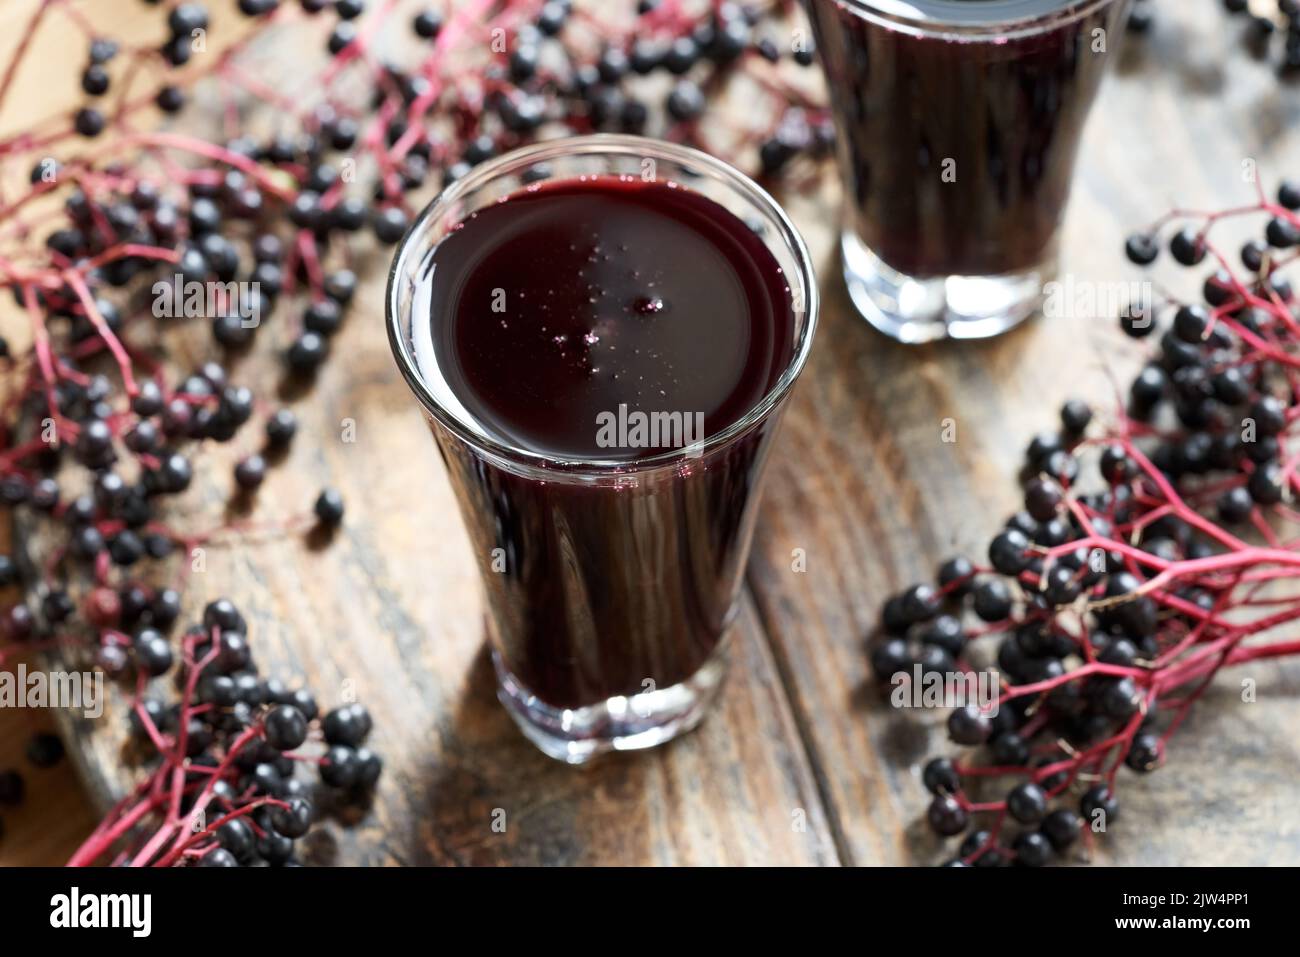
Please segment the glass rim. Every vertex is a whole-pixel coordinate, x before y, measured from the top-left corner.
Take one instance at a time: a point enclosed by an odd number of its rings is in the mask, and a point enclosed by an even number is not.
[[[777,201],[752,179],[729,164],[701,150],[652,138],[626,134],[599,133],[554,139],[518,148],[484,162],[443,190],[418,215],[400,241],[390,267],[385,298],[386,323],[390,345],[400,371],[426,413],[457,438],[473,448],[518,467],[537,469],[552,477],[558,473],[634,473],[654,470],[697,458],[742,436],[771,414],[788,393],[807,362],[819,314],[819,292],[811,256],[802,237]],[[691,445],[670,449],[640,459],[556,458],[489,434],[471,430],[434,397],[425,382],[402,326],[399,307],[400,278],[412,273],[410,257],[419,244],[418,239],[446,212],[470,193],[510,170],[519,170],[550,160],[583,155],[610,155],[660,158],[687,166],[702,167],[724,180],[725,184],[771,217],[794,258],[804,296],[803,321],[793,354],[776,382],[746,413],[730,425]]]
[[[1072,22],[1117,0],[1062,0],[1051,9],[1034,11],[1043,0],[987,0],[973,5],[962,0],[924,0],[936,10],[933,15],[924,13],[908,0],[830,0],[869,20],[922,36],[993,37],[1007,39],[1039,33],[1060,24]],[[990,11],[998,15],[996,19],[988,19]]]

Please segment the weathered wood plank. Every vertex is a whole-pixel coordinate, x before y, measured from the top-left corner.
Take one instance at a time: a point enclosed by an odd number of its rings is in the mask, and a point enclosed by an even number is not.
[[[1020,507],[1015,474],[1032,433],[1057,427],[1056,409],[1074,394],[1105,405],[1142,355],[1107,315],[1043,319],[993,342],[904,347],[885,340],[857,318],[841,287],[834,237],[814,224],[833,222],[840,199],[835,188],[807,204],[791,202],[791,212],[808,234],[826,296],[818,345],[787,417],[785,437],[775,455],[749,575],[764,623],[772,634],[849,860],[859,865],[932,862],[945,856],[922,822],[927,799],[918,775],[928,757],[949,752],[939,714],[895,711],[871,688],[863,643],[887,594],[932,575],[938,563],[959,550],[980,555],[1005,516]],[[1130,44],[1120,74],[1108,81],[1087,133],[1078,181],[1064,236],[1062,281],[1114,284],[1145,278],[1121,256],[1123,236],[1175,204],[1208,209],[1251,198],[1241,161],[1252,157],[1271,184],[1300,161],[1300,99],[1264,66],[1251,63],[1214,5],[1160,5],[1160,26],[1143,50]],[[1300,716],[1300,663],[1253,668],[1260,687],[1258,704],[1241,706],[1234,678],[1223,675],[1188,727],[1172,740],[1167,767],[1141,780],[1130,775],[1123,783],[1124,818],[1102,846],[1104,859],[1117,863],[1300,863],[1300,811],[1291,800]],[[1192,295],[1196,285],[1169,267],[1157,275],[1177,292]],[[807,550],[807,574],[790,571],[795,548]],[[942,442],[943,419],[956,423],[957,442]]]
[[[327,479],[342,491],[349,511],[335,542],[321,549],[307,537],[256,536],[207,549],[186,590],[191,613],[221,593],[236,596],[250,623],[250,640],[264,673],[302,676],[326,704],[355,696],[370,708],[376,721],[375,743],[388,766],[370,819],[335,835],[338,861],[350,863],[833,863],[835,858],[824,816],[761,631],[747,604],[736,631],[733,672],[718,713],[685,741],[661,753],[613,758],[586,772],[570,769],[540,755],[521,737],[497,702],[483,643],[475,567],[436,448],[391,364],[373,289],[368,289],[337,345],[349,358],[328,368],[311,397],[297,404],[303,437],[258,493],[258,516],[300,514]],[[122,722],[111,716],[105,720],[76,723],[75,742],[84,753],[92,791],[102,798],[121,791]],[[213,448],[202,456],[200,474],[178,522],[191,529],[216,526],[226,512],[234,450]],[[234,367],[236,381],[259,381],[275,373],[260,356]],[[490,829],[497,808],[505,811],[506,834]],[[341,438],[348,418],[355,424],[355,442]],[[796,809],[803,809],[807,828],[796,830]]]
[[[552,762],[524,740],[498,703],[483,640],[476,569],[435,444],[389,353],[382,312],[387,259],[381,254],[353,265],[364,278],[345,328],[333,342],[334,358],[310,393],[282,390],[280,396],[300,417],[300,437],[257,494],[253,521],[303,514],[325,483],[340,488],[347,506],[345,525],[328,548],[304,536],[250,535],[206,548],[202,569],[189,575],[185,621],[193,621],[206,601],[223,594],[235,598],[249,620],[251,645],[264,674],[301,675],[326,707],[354,696],[371,708],[386,771],[369,816],[352,829],[336,828],[310,842],[310,859],[351,864],[834,864],[838,855],[765,637],[747,595],[733,638],[733,669],[716,713],[685,740],[649,755],[613,757],[581,771]],[[169,506],[167,516],[179,530],[211,529],[244,512],[233,504],[232,464],[255,448],[261,434],[252,426],[228,447],[208,446],[196,457],[193,488]],[[129,780],[120,760],[124,731],[120,698],[101,721],[67,719],[74,755],[97,805],[103,807]],[[232,380],[272,399],[296,319],[284,305],[262,328],[253,355],[229,365]],[[169,336],[171,365],[181,375],[211,355],[210,336],[202,322]],[[144,579],[168,582],[181,557]]]
[[[315,843],[318,857],[353,863],[832,863],[839,843],[854,863],[914,863],[940,854],[918,823],[925,804],[918,778],[920,761],[945,745],[929,721],[883,708],[865,688],[861,641],[886,593],[923,575],[952,550],[976,550],[1017,499],[1013,477],[1027,435],[1053,422],[1058,401],[1071,393],[1105,399],[1110,368],[1121,376],[1138,358],[1105,318],[1042,321],[994,343],[907,349],[887,343],[856,318],[840,288],[831,232],[839,202],[833,189],[813,202],[792,199],[789,206],[815,252],[827,299],[822,331],[778,444],[749,578],[755,597],[741,616],[734,672],[719,710],[698,732],[660,753],[616,758],[582,771],[554,765],[528,747],[493,700],[467,547],[431,443],[388,360],[378,310],[379,282],[368,285],[318,391],[296,403],[307,438],[263,487],[260,515],[300,512],[325,480],[342,487],[350,508],[347,527],[333,549],[314,550],[295,540],[216,549],[192,589],[191,611],[223,591],[244,597],[265,668],[298,667],[327,702],[354,691],[375,711],[389,776],[368,822]],[[1127,281],[1137,276],[1119,255],[1119,236],[1173,203],[1208,206],[1241,194],[1241,160],[1254,157],[1265,176],[1297,158],[1298,97],[1247,61],[1216,8],[1165,5],[1159,30],[1106,88],[1089,131],[1064,247],[1066,267],[1080,279]],[[1300,718],[1300,668],[1274,665],[1258,669],[1260,704],[1243,709],[1225,677],[1171,747],[1169,768],[1125,788],[1126,816],[1106,846],[1107,859],[1122,863],[1294,863],[1300,859],[1300,815],[1289,803]],[[231,454],[209,456],[181,523],[197,529],[219,521],[229,491]],[[116,785],[118,730],[105,721],[81,737],[91,782],[101,794]],[[960,439],[950,446],[938,441],[943,418],[956,419]],[[260,381],[267,369],[252,362],[235,373],[240,381]],[[6,864],[24,860],[11,835],[0,851]],[[808,552],[807,574],[789,568],[793,548]],[[0,734],[15,739],[15,715],[0,713]],[[340,441],[345,417],[357,422],[357,442]],[[496,808],[505,810],[505,833],[490,828]],[[10,821],[12,832],[34,816],[30,807]],[[774,657],[761,635],[764,624],[776,634]],[[800,808],[807,810],[806,832],[791,827]],[[794,689],[793,714],[784,701],[782,681]]]
[[[32,734],[56,730],[49,714],[28,709],[0,709],[0,770],[18,769],[24,778],[26,798],[19,807],[0,807],[3,834],[0,838],[0,866],[46,866],[64,862],[94,826],[96,819],[72,764],[65,761],[50,769],[34,769],[26,759],[25,750]]]
[[[301,675],[326,706],[354,695],[371,709],[377,723],[374,741],[388,765],[371,817],[354,830],[337,832],[338,860],[349,863],[831,863],[835,859],[817,794],[755,616],[743,614],[736,635],[735,669],[720,712],[683,743],[645,758],[619,757],[585,773],[556,764],[526,744],[497,702],[483,642],[475,566],[437,450],[391,361],[380,313],[380,270],[373,269],[336,347],[345,359],[328,365],[314,391],[293,405],[301,421],[301,439],[258,492],[256,516],[284,516],[303,513],[325,481],[341,489],[348,510],[344,528],[327,548],[305,536],[257,535],[208,548],[186,589],[192,613],[220,594],[235,596],[250,622],[250,641],[264,673]],[[214,527],[227,515],[237,449],[210,448],[198,459],[195,488],[173,513],[186,529]],[[110,719],[78,725],[76,740],[88,754],[93,792],[120,792],[121,722]],[[274,382],[279,363],[261,351],[232,369],[235,382]],[[496,807],[506,813],[506,835],[490,830]],[[805,809],[807,831],[792,828],[792,813]]]

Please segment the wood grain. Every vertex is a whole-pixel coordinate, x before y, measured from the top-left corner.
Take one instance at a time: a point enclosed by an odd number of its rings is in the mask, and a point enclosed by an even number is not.
[[[233,519],[268,522],[305,513],[323,484],[338,487],[348,507],[343,529],[328,543],[307,535],[223,535],[226,544],[206,547],[185,588],[188,621],[213,597],[231,595],[249,620],[250,642],[263,673],[297,677],[315,691],[324,707],[355,698],[368,705],[376,721],[372,743],[385,759],[386,771],[369,813],[310,840],[309,862],[354,864],[834,864],[838,859],[814,780],[748,595],[733,634],[733,668],[716,715],[673,748],[642,756],[619,756],[579,771],[546,759],[523,739],[495,699],[495,684],[485,651],[477,573],[442,464],[419,409],[391,360],[382,310],[387,254],[380,252],[352,264],[364,278],[346,325],[331,344],[335,356],[308,393],[284,381],[282,355],[299,321],[284,305],[267,321],[250,356],[228,363],[232,381],[290,405],[300,418],[300,436],[249,504],[233,494],[232,464],[256,447],[261,431],[254,425],[227,447],[207,443],[197,456],[194,486],[166,510],[179,531],[207,530]],[[123,763],[123,700],[119,697],[103,719],[91,722],[59,713],[94,806],[102,808],[123,791],[134,771]],[[202,322],[164,333],[170,367],[181,375],[211,355],[211,338]],[[182,557],[144,580],[168,582]],[[46,543],[29,541],[38,556]]]
[[[34,709],[0,709],[0,770],[17,768],[26,780],[26,800],[17,808],[0,808],[4,834],[0,839],[0,866],[49,866],[63,863],[92,830],[99,816],[87,795],[73,762],[65,761],[48,771],[34,768],[25,759],[25,749],[33,733],[55,730],[55,715]],[[69,109],[80,100],[77,76],[66,53],[68,34],[46,29],[33,46],[32,58],[41,68],[18,72],[6,104],[0,115],[0,136],[9,136],[28,125]],[[0,62],[6,64],[37,4],[28,0],[0,4]],[[26,320],[14,310],[9,295],[0,306],[0,331],[16,351],[27,347]],[[19,169],[11,159],[0,160],[0,182],[7,192],[24,182],[29,170]],[[142,21],[143,12],[133,3],[128,10],[110,11],[109,19],[127,30]],[[12,546],[9,527],[0,527],[0,546],[7,554]],[[16,596],[16,591],[0,600],[6,603]]]
[[[380,269],[335,344],[348,359],[330,363],[310,398],[294,404],[303,430],[288,460],[276,468],[258,494],[257,513],[271,516],[301,513],[325,480],[339,488],[349,508],[344,528],[326,548],[306,537],[270,536],[210,549],[186,589],[191,610],[223,593],[235,596],[250,622],[250,640],[264,674],[300,675],[326,705],[357,697],[375,717],[374,743],[387,766],[371,815],[354,828],[333,831],[337,851],[315,857],[347,863],[830,863],[835,859],[822,810],[762,634],[752,613],[743,615],[736,631],[735,667],[720,714],[683,744],[657,755],[608,761],[588,772],[575,772],[540,755],[522,739],[497,702],[483,643],[477,573],[443,468],[417,408],[394,370],[378,311]],[[122,789],[120,721],[110,717],[75,729],[92,793],[106,798]],[[216,525],[228,506],[232,450],[213,448],[198,459],[203,471],[184,508],[188,527]],[[278,361],[258,355],[233,369],[236,381],[274,381]],[[506,833],[491,830],[497,808],[505,812]],[[798,808],[806,811],[806,831],[791,826]],[[356,441],[344,440],[350,419]]]
[[[25,749],[33,733],[55,731],[52,716],[41,710],[0,709],[0,770],[16,769],[23,775],[26,798],[18,807],[0,807],[3,833],[0,837],[0,867],[25,866],[45,866],[62,863],[92,830],[97,818],[72,764],[65,761],[48,770],[37,769],[26,760]]]
[[[938,861],[945,854],[920,821],[928,801],[919,779],[924,760],[948,751],[940,714],[895,711],[870,687],[863,644],[887,595],[933,575],[938,563],[958,551],[980,556],[1004,517],[1021,507],[1016,474],[1030,436],[1056,427],[1059,402],[1076,395],[1113,409],[1114,385],[1139,364],[1142,351],[1123,338],[1110,314],[1042,318],[993,342],[904,347],[885,340],[856,317],[840,283],[835,237],[815,226],[834,206],[834,195],[809,205],[789,204],[813,248],[826,301],[817,347],[790,410],[769,478],[749,578],[792,695],[846,860],[861,865]],[[1271,185],[1300,161],[1299,93],[1247,58],[1214,4],[1160,5],[1159,26],[1144,50],[1130,45],[1118,76],[1108,79],[1088,129],[1063,243],[1061,282],[1122,284],[1145,277],[1122,256],[1123,236],[1172,207],[1212,209],[1251,199],[1241,163],[1250,157]],[[1166,769],[1122,781],[1125,816],[1102,846],[1104,860],[1119,864],[1300,863],[1300,809],[1289,807],[1300,717],[1300,662],[1252,669],[1261,687],[1258,704],[1241,705],[1234,676],[1223,675],[1191,725],[1173,739]],[[1170,266],[1157,274],[1177,292],[1193,295],[1191,280]],[[793,548],[808,550],[808,573],[790,572]],[[957,442],[942,441],[944,419],[956,423]]]
[[[323,483],[339,486],[349,507],[345,527],[328,549],[303,538],[252,537],[212,550],[188,589],[190,614],[221,593],[239,598],[264,671],[300,674],[327,704],[356,695],[373,710],[387,774],[370,814],[353,827],[331,827],[310,845],[312,860],[352,864],[897,864],[930,862],[941,853],[918,823],[926,802],[919,780],[920,762],[945,746],[932,729],[939,717],[893,712],[867,689],[863,641],[886,594],[925,575],[954,550],[977,551],[1018,498],[1014,475],[1030,433],[1054,425],[1056,405],[1069,394],[1107,400],[1112,381],[1141,360],[1105,315],[1037,321],[995,342],[904,348],[884,340],[857,318],[841,287],[834,232],[840,196],[829,174],[825,190],[787,203],[815,254],[826,305],[817,343],[775,449],[734,645],[733,671],[719,709],[698,731],[668,748],[573,770],[545,759],[523,740],[494,699],[473,564],[436,450],[388,355],[381,315],[383,256],[357,264],[367,278],[318,388],[308,395],[284,394],[304,421],[303,436],[258,494],[257,516],[302,513]],[[1066,273],[1085,281],[1127,282],[1137,277],[1120,255],[1123,234],[1174,203],[1210,207],[1250,192],[1241,182],[1241,161],[1253,157],[1266,177],[1300,158],[1296,92],[1280,88],[1265,67],[1247,61],[1214,5],[1165,4],[1158,30],[1106,85],[1088,132],[1063,246]],[[1231,679],[1223,677],[1171,748],[1169,768],[1125,787],[1125,818],[1104,845],[1105,860],[1121,863],[1300,863],[1300,812],[1292,802],[1300,712],[1300,665],[1258,667],[1259,704],[1239,706]],[[47,772],[36,801],[9,820],[0,863],[57,863],[87,826],[88,812],[65,773]],[[186,529],[209,528],[230,514],[231,466],[245,446],[204,450],[195,487],[172,511]],[[71,729],[77,762],[98,807],[122,787],[119,720]],[[235,366],[234,380],[260,386],[278,380],[278,362],[263,340],[256,356]],[[178,335],[178,365],[193,365],[206,353],[206,335]],[[14,746],[16,716],[0,713],[1,767]],[[286,344],[293,318],[282,312],[260,336]],[[956,420],[958,441],[940,441],[943,419]],[[796,547],[807,552],[806,573],[791,570]]]

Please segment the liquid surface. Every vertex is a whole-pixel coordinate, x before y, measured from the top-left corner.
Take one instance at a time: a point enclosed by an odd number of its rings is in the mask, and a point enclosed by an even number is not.
[[[611,176],[550,182],[513,195],[470,216],[435,249],[430,284],[433,350],[440,372],[469,415],[492,435],[552,459],[636,460],[713,435],[741,419],[772,389],[791,360],[795,324],[787,278],[760,238],[739,219],[714,201],[677,184]],[[627,413],[676,413],[683,426],[669,434],[637,436],[630,428],[611,435],[607,425],[620,416],[621,405]]]
[[[972,25],[991,24],[1041,17],[1074,6],[1079,6],[1087,0],[865,0],[859,5],[850,0],[839,0],[849,7],[861,5],[892,15],[927,23]]]

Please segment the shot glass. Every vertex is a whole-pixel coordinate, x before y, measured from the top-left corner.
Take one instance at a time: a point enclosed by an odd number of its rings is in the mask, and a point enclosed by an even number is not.
[[[653,747],[689,730],[704,717],[726,673],[728,640],[752,536],[765,462],[791,388],[809,353],[818,314],[818,290],[805,244],[777,203],[753,182],[723,162],[691,149],[633,136],[595,135],[528,146],[484,164],[450,186],[419,216],[397,251],[390,274],[386,307],[390,341],[399,368],[424,410],[448,472],[481,574],[488,637],[497,674],[499,699],[526,736],[548,756],[579,764],[603,752]],[[427,331],[440,321],[424,294],[438,245],[477,211],[538,182],[608,175],[643,176],[649,167],[659,179],[702,194],[750,226],[782,268],[795,316],[789,361],[771,388],[734,424],[687,447],[673,448],[631,462],[596,458],[557,459],[505,439],[473,415],[449,385]]]
[[[846,213],[841,244],[844,277],[856,309],[877,329],[902,342],[994,336],[1039,311],[1045,285],[1056,271],[1058,230],[1066,207],[1082,130],[1108,63],[1114,59],[1127,15],[1128,0],[803,0],[812,25],[835,117]]]

